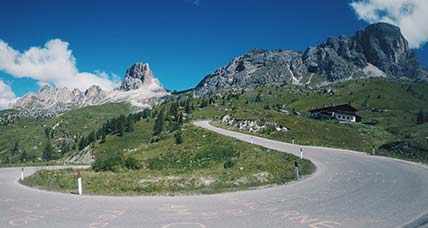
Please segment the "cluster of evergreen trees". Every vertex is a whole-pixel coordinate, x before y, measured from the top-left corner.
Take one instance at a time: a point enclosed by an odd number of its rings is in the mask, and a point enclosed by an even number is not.
[[[5,163],[15,164],[16,163],[23,163],[33,161],[37,159],[37,157],[35,153],[28,153],[25,149],[25,148],[20,146],[18,141],[14,142],[6,157]],[[61,154],[56,151],[51,143],[51,138],[53,134],[52,130],[46,127],[45,132],[47,139],[44,149],[43,149],[41,158],[44,162],[45,161],[55,160],[60,158]]]
[[[79,147],[78,145],[79,150],[83,150],[84,148],[97,141],[97,140],[101,140],[101,143],[105,142],[106,135],[117,135],[121,137],[127,132],[133,132],[135,129],[135,123],[142,119],[148,118],[150,115],[150,110],[147,109],[142,112],[129,114],[128,116],[122,115],[116,118],[111,119],[104,123],[102,127],[95,131],[92,131],[89,135],[81,137],[79,143]]]
[[[422,110],[420,110],[417,115],[416,122],[419,126],[419,124],[423,124],[428,122],[428,114],[426,113]]]
[[[49,139],[48,140],[44,148],[42,155],[42,160],[45,161],[57,160],[58,159],[61,157],[59,153],[55,150],[51,143]]]
[[[194,109],[192,100],[188,99],[182,100],[178,99],[178,100],[168,103],[168,105],[164,104],[160,109],[157,113],[153,129],[153,141],[158,141],[163,131],[174,132],[174,136],[178,145],[184,142],[182,131],[181,129],[184,123],[185,115],[190,115]]]
[[[14,163],[31,161],[35,159],[35,157],[33,154],[29,153],[23,148],[20,146],[18,142],[14,142],[5,159],[5,163]]]

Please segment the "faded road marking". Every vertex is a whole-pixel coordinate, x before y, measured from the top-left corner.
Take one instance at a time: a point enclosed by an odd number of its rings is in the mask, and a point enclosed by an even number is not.
[[[119,217],[126,213],[127,210],[125,209],[116,209],[112,210],[105,210],[103,214],[98,215],[96,221],[88,225],[90,226],[87,227],[92,228],[100,228],[108,226],[113,221]]]
[[[192,212],[184,205],[180,205],[166,204],[159,208],[160,211],[164,212],[168,212],[175,213],[179,215],[192,215]]]
[[[43,219],[48,215],[67,210],[66,208],[61,208],[57,207],[45,210],[38,210],[42,206],[39,204],[35,204],[36,210],[35,212],[31,209],[19,207],[13,207],[8,210],[13,211],[16,215],[9,219],[8,222],[11,226],[16,226],[29,225],[30,223],[38,221]]]
[[[203,224],[199,223],[194,223],[188,222],[190,223],[183,222],[181,223],[173,223],[162,226],[162,228],[206,228],[207,226]]]
[[[305,225],[309,228],[333,228],[340,227],[341,223],[334,221],[325,220],[320,218],[301,213],[301,212],[294,210],[284,212],[280,213],[282,217],[290,222],[295,223],[293,224]]]

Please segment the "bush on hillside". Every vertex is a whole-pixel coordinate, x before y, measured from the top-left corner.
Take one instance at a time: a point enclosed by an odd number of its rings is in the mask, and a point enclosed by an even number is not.
[[[125,169],[133,170],[140,169],[141,165],[138,160],[132,157],[126,157],[122,154],[120,153],[105,153],[96,158],[96,159],[92,166],[93,169],[98,172],[101,171],[109,171],[116,172]]]

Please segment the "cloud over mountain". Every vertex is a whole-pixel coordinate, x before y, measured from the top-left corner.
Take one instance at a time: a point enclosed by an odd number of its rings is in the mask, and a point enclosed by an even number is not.
[[[34,79],[40,84],[52,84],[58,87],[77,88],[83,91],[93,85],[97,85],[106,90],[111,90],[118,85],[108,74],[101,72],[89,73],[91,72],[79,72],[76,66],[76,62],[68,43],[59,39],[54,39],[49,41],[42,47],[32,47],[22,53],[11,47],[5,42],[0,39],[0,70],[18,78],[28,77]]]
[[[410,46],[413,48],[418,48],[428,41],[428,27],[426,23],[428,20],[428,0],[356,0],[351,3],[352,8],[354,9],[359,18],[369,23],[384,22],[396,25],[401,29],[403,34],[409,42]]]
[[[10,86],[9,86],[2,81],[0,79],[0,110],[9,108],[14,101],[15,101],[16,97]]]

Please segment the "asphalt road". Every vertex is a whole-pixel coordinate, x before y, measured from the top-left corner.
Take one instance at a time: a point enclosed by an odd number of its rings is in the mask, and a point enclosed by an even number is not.
[[[315,174],[300,181],[281,186],[248,191],[210,195],[170,197],[122,197],[84,196],[43,191],[23,186],[17,182],[21,170],[17,168],[0,169],[0,227],[40,227],[44,228],[79,227],[87,227],[91,228],[106,227],[208,228],[215,227],[297,227],[320,228],[345,227],[423,227],[428,221],[426,215],[428,211],[428,169],[424,166],[392,159],[366,155],[362,153],[340,150],[312,147],[304,147],[304,157],[313,161],[317,167]],[[280,151],[293,153],[299,155],[299,146],[293,145],[216,128],[209,125],[207,121],[199,121],[196,125],[221,134]],[[26,169],[26,175],[37,169]]]

